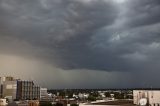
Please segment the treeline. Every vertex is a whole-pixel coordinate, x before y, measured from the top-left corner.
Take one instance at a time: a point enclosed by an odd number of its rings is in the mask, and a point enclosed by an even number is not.
[[[130,91],[137,90],[160,90],[160,88],[155,88],[149,87],[151,88],[115,88],[101,89],[51,89],[47,91],[53,93],[54,93],[58,91],[68,91],[79,92],[83,93],[84,92],[99,91],[123,91],[132,90]]]

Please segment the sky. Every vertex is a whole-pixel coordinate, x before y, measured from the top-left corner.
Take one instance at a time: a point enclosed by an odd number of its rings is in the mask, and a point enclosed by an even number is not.
[[[65,88],[130,88],[141,87],[145,88],[154,87],[160,87],[159,83],[160,77],[160,19],[160,0],[0,0],[0,72],[0,76],[12,76],[23,79],[34,80],[36,84],[50,89]]]

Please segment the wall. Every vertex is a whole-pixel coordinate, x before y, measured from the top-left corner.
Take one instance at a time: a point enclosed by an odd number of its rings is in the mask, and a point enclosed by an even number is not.
[[[148,102],[151,106],[160,106],[160,90],[133,90],[133,103],[139,105],[139,102],[141,98],[147,98]]]

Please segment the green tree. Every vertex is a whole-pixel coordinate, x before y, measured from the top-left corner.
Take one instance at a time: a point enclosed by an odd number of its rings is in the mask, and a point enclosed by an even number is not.
[[[64,97],[65,96],[65,92],[64,91],[60,91],[62,92],[59,92],[59,96],[63,96]]]
[[[122,93],[115,92],[114,95],[115,99],[124,99],[125,95],[126,94]]]
[[[62,106],[64,105],[60,103],[56,103],[56,105],[54,106]]]
[[[110,93],[109,92],[105,92],[105,96],[108,97],[110,97]]]
[[[88,101],[96,101],[96,97],[92,96],[89,96],[88,99]]]
[[[40,106],[52,106],[51,102],[42,102],[44,103],[40,103]]]
[[[72,104],[69,106],[80,106],[77,104]]]

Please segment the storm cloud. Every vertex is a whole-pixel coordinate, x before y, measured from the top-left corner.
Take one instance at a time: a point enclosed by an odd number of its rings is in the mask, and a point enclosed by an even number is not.
[[[45,79],[50,82],[56,79],[46,77],[56,73],[60,76],[63,75],[57,73],[63,73],[68,74],[68,87],[75,85],[77,88],[81,86],[86,87],[117,87],[135,87],[143,86],[147,82],[147,86],[152,85],[156,87],[160,87],[154,83],[159,78],[160,60],[159,56],[160,52],[160,12],[159,14],[160,4],[159,0],[33,0],[0,0],[0,51],[1,57],[12,56],[25,59],[29,61],[33,60],[37,67],[41,66],[41,68],[31,69],[34,77],[38,79]],[[101,73],[100,75],[104,80],[100,79],[96,81],[92,80],[82,84],[86,81],[80,81],[82,75],[87,80],[85,73],[90,73],[89,75],[94,80],[97,73]],[[108,85],[104,86],[100,81],[104,82],[109,79]],[[105,76],[113,74],[113,77],[118,80],[111,79]],[[1,59],[0,63],[6,63],[5,59]],[[38,72],[40,74],[39,78],[34,74]],[[148,79],[149,75],[155,76],[154,78]],[[100,83],[100,85],[95,85],[94,81]],[[124,82],[125,84],[120,85],[119,82]],[[32,66],[27,61],[26,65]],[[141,82],[137,83],[138,80],[142,80]],[[1,70],[5,70],[4,66]],[[94,72],[94,76],[90,74]],[[125,78],[129,80],[125,82]],[[74,82],[78,82],[77,86]],[[50,84],[46,86],[52,87]],[[60,88],[65,86],[57,86]],[[147,77],[146,79],[141,76]],[[64,81],[58,81],[62,83]],[[53,67],[49,69],[48,67]],[[137,79],[135,80],[135,75]]]

